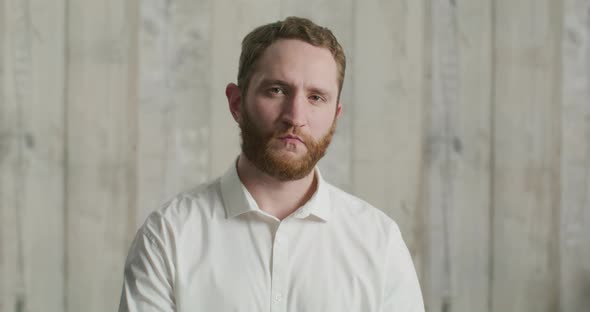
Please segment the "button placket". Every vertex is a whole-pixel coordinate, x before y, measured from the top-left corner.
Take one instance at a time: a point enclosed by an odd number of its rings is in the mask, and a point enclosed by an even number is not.
[[[282,295],[279,293],[278,292],[275,296],[275,298],[274,298],[276,302],[280,302],[282,299]]]
[[[271,302],[272,302],[271,311],[275,312],[278,311],[283,311],[285,306],[284,301],[285,295],[283,290],[285,289],[284,284],[285,282],[286,262],[288,250],[288,241],[285,234],[284,221],[277,229],[273,246],[272,277]]]

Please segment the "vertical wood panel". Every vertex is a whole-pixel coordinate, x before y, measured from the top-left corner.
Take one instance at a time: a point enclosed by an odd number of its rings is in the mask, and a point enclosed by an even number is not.
[[[559,178],[560,125],[559,84],[559,56],[560,2],[547,0],[535,0],[517,1],[497,0],[495,8],[495,51],[494,126],[493,237],[492,311],[556,311],[558,299],[558,254],[557,241],[560,191]]]
[[[140,105],[139,109],[138,208],[137,223],[141,224],[149,213],[158,207],[160,203],[182,190],[205,182],[209,176],[210,121],[211,73],[211,1],[178,0],[172,1],[150,0],[142,2],[141,9],[140,50]]]
[[[8,282],[6,290],[11,291],[13,299],[2,300],[5,310],[63,311],[64,285],[63,265],[64,261],[63,209],[64,203],[64,166],[64,1],[56,1],[51,4],[41,1],[13,1],[6,1],[6,33],[9,43],[2,49],[6,53],[3,63],[7,65],[3,81],[5,96],[1,99],[5,106],[0,111],[6,118],[7,128],[1,130],[3,162],[2,174],[7,173],[6,185],[2,189],[3,220],[13,224],[3,223],[2,227],[8,227],[7,238],[12,240],[4,250],[8,252],[6,262],[11,265],[5,268]]]
[[[67,26],[68,45],[67,138],[68,149],[67,156],[67,270],[66,274],[67,290],[66,311],[115,311],[118,305],[122,280],[124,259],[128,249],[128,239],[135,220],[130,220],[134,213],[136,191],[135,187],[136,101],[136,71],[137,1],[109,1],[72,1],[68,3]]]
[[[14,14],[7,14],[12,8],[8,0],[0,0],[0,84],[0,215],[0,311],[9,311],[15,309],[19,301],[24,295],[24,289],[22,271],[18,264],[22,246],[19,242],[18,211],[18,189],[21,182],[19,161],[20,131],[18,124],[19,113],[14,91],[14,69],[12,36],[15,22]]]
[[[490,237],[489,233],[490,199],[491,87],[492,75],[491,52],[491,1],[434,1],[432,9],[432,27],[433,79],[432,102],[429,115],[430,126],[428,144],[428,158],[426,164],[428,181],[427,204],[429,211],[429,256],[428,275],[424,286],[427,290],[426,302],[430,311],[488,311],[489,291]]]
[[[266,0],[260,0],[252,2],[229,0],[215,0],[213,7],[211,33],[212,38],[211,49],[211,95],[209,104],[211,128],[210,133],[210,177],[220,176],[235,160],[240,150],[239,128],[231,116],[225,95],[225,87],[230,82],[237,83],[238,63],[241,47],[241,42],[244,36],[256,27],[261,25],[279,20],[279,13],[280,1]]]
[[[400,0],[374,1],[356,1],[354,12],[354,45],[352,50],[353,70],[355,75],[352,79],[352,97],[354,104],[347,112],[353,116],[352,133],[353,167],[352,172],[353,192],[383,210],[395,219],[399,225],[412,255],[419,275],[421,275],[423,239],[419,201],[422,169],[423,107],[426,86],[425,71],[426,48],[424,43],[427,5],[424,1],[404,1]]]
[[[22,128],[24,132],[21,158],[23,187],[20,191],[22,198],[21,202],[22,226],[26,295],[24,309],[32,311],[64,311],[64,272],[63,268],[64,258],[64,178],[64,93],[64,14],[65,10],[64,1],[54,1],[50,3],[40,0],[21,2],[26,10],[24,22],[28,23],[26,37],[22,37],[29,51],[21,51],[29,56],[28,65],[30,71],[27,84],[18,86],[17,94],[22,92],[24,102],[20,103]]]
[[[590,172],[590,0],[566,0],[564,12],[564,28],[562,32],[563,56],[562,106],[561,181],[561,237],[560,241],[561,261],[561,281],[560,285],[561,295],[561,312],[590,311],[590,241]]]
[[[294,0],[283,0],[281,4],[281,19],[291,16],[296,16],[309,18],[319,25],[329,28],[334,34],[342,46],[347,57],[347,65],[344,84],[341,96],[341,101],[343,105],[343,113],[338,120],[337,129],[326,155],[319,163],[322,173],[329,182],[345,190],[350,191],[352,187],[351,175],[352,165],[352,143],[351,136],[352,132],[353,108],[354,103],[352,97],[353,88],[352,80],[355,75],[352,60],[354,21],[354,0],[343,1],[339,0],[308,0],[304,1]],[[332,10],[337,6],[338,10]]]

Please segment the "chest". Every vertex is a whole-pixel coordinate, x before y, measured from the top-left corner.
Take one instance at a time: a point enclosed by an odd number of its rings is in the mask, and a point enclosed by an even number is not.
[[[330,233],[329,228],[318,230],[310,229],[305,233],[294,231],[283,231],[279,228],[274,230],[250,229],[246,231],[237,230],[217,234],[216,238],[205,241],[195,241],[194,246],[184,246],[180,249],[186,254],[181,255],[177,268],[175,291],[178,311],[314,311],[379,311],[382,291],[381,252],[369,243],[363,243],[340,233]]]

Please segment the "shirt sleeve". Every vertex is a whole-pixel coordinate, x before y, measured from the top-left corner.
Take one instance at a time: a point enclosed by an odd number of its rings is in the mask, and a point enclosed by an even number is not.
[[[176,312],[173,287],[173,276],[174,268],[171,253],[170,239],[167,240],[164,221],[159,215],[159,221],[153,213],[138,232],[130,248],[125,265],[123,286],[119,308],[119,312]]]
[[[412,312],[424,312],[425,310],[421,291],[416,272],[409,251],[403,240],[398,227],[394,226],[391,231],[389,246],[386,261],[386,275],[383,312],[393,312],[397,311]]]

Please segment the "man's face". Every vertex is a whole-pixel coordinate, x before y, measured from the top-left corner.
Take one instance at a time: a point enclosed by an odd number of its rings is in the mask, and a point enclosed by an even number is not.
[[[316,164],[323,156],[331,140],[341,108],[338,98],[337,65],[329,50],[311,45],[302,41],[289,39],[277,41],[267,48],[257,63],[255,70],[251,77],[247,94],[241,98],[238,121],[242,132],[242,150],[248,159],[259,169],[280,180],[290,180],[301,179],[311,172]]]

